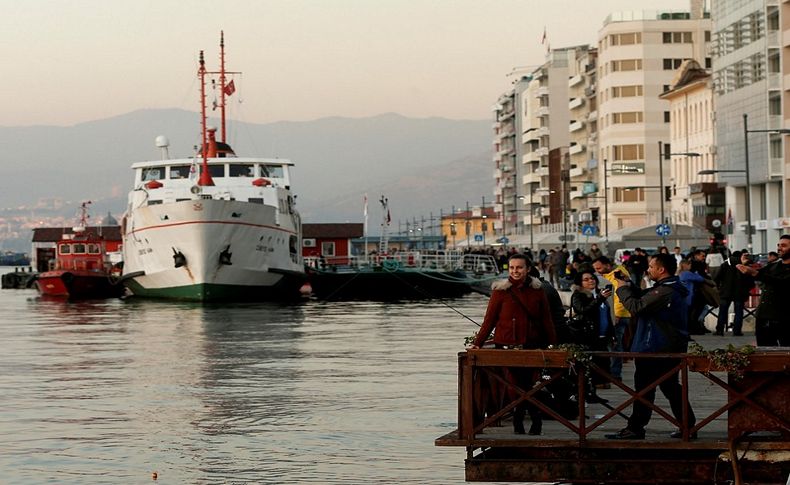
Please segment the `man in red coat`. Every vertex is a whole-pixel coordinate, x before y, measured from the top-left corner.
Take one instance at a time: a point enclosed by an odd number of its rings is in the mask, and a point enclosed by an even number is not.
[[[504,281],[497,281],[492,284],[492,291],[483,324],[470,348],[476,349],[483,345],[494,330],[493,342],[496,348],[505,349],[533,349],[544,348],[557,342],[556,334],[547,298],[543,290],[539,279],[528,276],[529,268],[526,256],[514,253],[508,260],[509,279]],[[527,405],[532,421],[530,434],[540,434],[542,422],[539,410],[533,405]],[[510,371],[511,378],[519,387],[530,389],[536,373],[526,373],[526,377]],[[523,420],[525,413],[524,407],[519,406],[514,413],[514,432],[524,434]]]

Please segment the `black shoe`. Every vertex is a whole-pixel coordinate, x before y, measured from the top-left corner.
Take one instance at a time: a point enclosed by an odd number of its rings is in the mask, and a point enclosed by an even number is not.
[[[678,439],[682,439],[683,438],[683,434],[681,430],[676,430],[670,434],[670,438]],[[698,438],[697,432],[694,432],[689,435],[689,440],[693,440]]]
[[[526,432],[522,420],[514,420],[513,426],[515,435],[516,434],[525,434]]]
[[[533,422],[529,430],[529,435],[541,435],[542,431],[542,422],[540,421],[537,421]]]
[[[624,440],[641,440],[645,438],[645,434],[644,431],[638,432],[632,430],[628,428],[624,428],[616,433],[612,434],[606,434],[605,437],[609,439]]]

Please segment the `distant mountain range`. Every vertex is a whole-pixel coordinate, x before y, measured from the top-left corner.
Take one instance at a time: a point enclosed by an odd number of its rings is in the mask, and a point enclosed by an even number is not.
[[[231,122],[228,127],[228,141],[239,156],[284,157],[294,162],[293,187],[305,222],[362,221],[362,194],[369,194],[371,222],[378,219],[376,202],[382,194],[389,197],[393,220],[417,218],[469,203],[476,206],[484,195],[490,202],[493,186],[491,156],[491,122],[484,120],[412,119],[394,113],[365,118],[328,118],[304,122],[282,122],[263,124]],[[37,199],[55,197],[76,201],[90,199],[96,201],[95,208],[121,215],[132,180],[130,164],[137,161],[157,159],[163,156],[153,143],[157,135],[168,136],[170,157],[190,156],[199,142],[199,118],[196,113],[173,109],[162,110],[142,110],[111,118],[65,127],[46,126],[0,127],[2,174],[0,178],[0,208],[34,205]]]

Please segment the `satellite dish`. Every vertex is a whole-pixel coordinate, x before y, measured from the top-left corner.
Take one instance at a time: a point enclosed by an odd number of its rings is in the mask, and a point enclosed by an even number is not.
[[[200,186],[196,185],[195,185],[191,187],[190,191],[191,193],[196,195],[201,193],[202,190]]]
[[[714,219],[711,223],[714,228],[718,228],[721,227],[722,223],[723,222],[719,219]]]

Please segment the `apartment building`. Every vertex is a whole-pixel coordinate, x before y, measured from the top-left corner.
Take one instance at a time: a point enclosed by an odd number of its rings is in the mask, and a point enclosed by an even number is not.
[[[599,211],[604,206],[605,231],[669,222],[668,206],[671,183],[670,164],[659,161],[659,141],[669,153],[676,152],[670,142],[670,126],[671,114],[669,101],[659,96],[669,89],[676,71],[686,59],[693,59],[706,68],[710,67],[709,46],[711,25],[702,0],[692,0],[690,11],[643,11],[614,13],[606,18],[598,36],[597,110],[598,114],[598,159],[602,162],[597,174]]]
[[[522,235],[533,232],[539,226],[562,223],[562,212],[552,208],[568,207],[563,202],[563,185],[550,177],[549,151],[562,147],[567,152],[569,141],[568,77],[570,60],[575,59],[577,47],[550,50],[543,65],[519,74],[512,89],[500,96],[494,108],[495,153],[494,157],[496,182],[494,192],[496,210],[499,221],[495,222],[495,229],[503,234]],[[562,166],[568,165],[567,153]]]
[[[509,226],[508,221],[512,214],[512,204],[509,208],[505,205],[506,201],[511,202],[518,197],[516,179],[517,175],[516,170],[516,102],[515,89],[511,89],[499,97],[493,109],[494,117],[493,129],[494,133],[493,151],[494,173],[495,184],[493,193],[495,202],[496,220],[494,224],[494,229],[497,233],[506,234]],[[512,218],[509,223],[513,224]]]
[[[600,225],[599,199],[596,195],[598,191],[598,170],[600,165],[597,159],[598,145],[597,122],[598,118],[596,88],[597,74],[597,50],[591,47],[584,46],[574,49],[574,58],[569,67],[569,101],[570,123],[568,128],[570,141],[569,150],[570,164],[568,168],[566,180],[570,211],[569,218],[575,229],[579,228],[578,224]]]
[[[714,122],[715,110],[711,74],[695,61],[690,59],[683,62],[670,87],[661,97],[670,103],[670,152],[665,149],[663,163],[670,165],[670,200],[668,218],[671,223],[692,226],[708,233],[720,232],[726,221],[725,197],[724,188],[715,183],[705,182],[710,176],[700,175],[700,171],[710,171],[716,168],[715,158],[716,150]]]
[[[726,186],[726,202],[731,234],[730,241],[733,248],[751,247],[754,252],[764,252],[773,248],[779,235],[788,230],[783,217],[787,212],[785,184],[786,162],[784,135],[778,131],[787,126],[783,112],[783,73],[790,73],[790,68],[783,68],[782,51],[790,41],[784,39],[780,14],[787,13],[789,7],[784,1],[780,12],[779,0],[718,0],[713,3],[714,32],[713,81],[716,106],[717,156],[718,172],[709,179]]]
[[[780,11],[782,50],[781,56],[782,62],[781,68],[783,83],[782,103],[783,123],[783,128],[790,128],[790,0],[782,0]],[[783,152],[783,164],[781,210],[782,216],[779,224],[771,224],[781,226],[784,233],[790,233],[790,143],[784,143]]]

